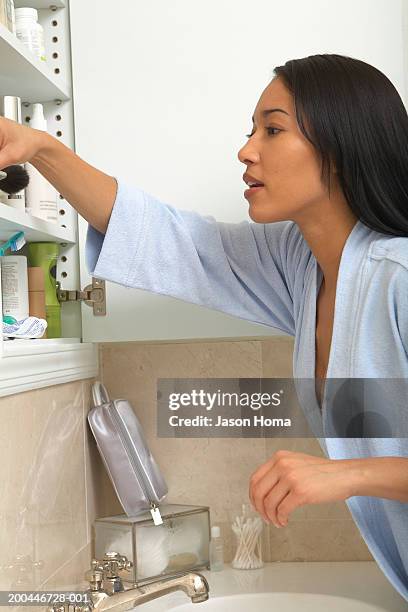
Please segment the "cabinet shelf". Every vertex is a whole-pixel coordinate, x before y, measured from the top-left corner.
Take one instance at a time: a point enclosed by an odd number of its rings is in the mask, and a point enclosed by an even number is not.
[[[48,9],[52,6],[59,8],[64,8],[65,4],[64,0],[28,0],[30,1],[24,0],[15,0],[14,5],[15,3],[15,8],[19,8],[29,6],[33,8],[40,9]]]
[[[29,390],[97,376],[98,370],[98,358],[96,346],[92,344],[82,343],[80,338],[62,338],[58,339],[16,340],[3,342],[3,358],[0,370],[0,397]]]
[[[9,356],[19,356],[53,352],[58,347],[62,350],[74,350],[81,341],[81,338],[46,338],[44,339],[18,339],[6,341],[4,343],[4,353]]]
[[[21,97],[23,102],[45,102],[58,99],[67,101],[71,95],[70,87],[60,76],[54,75],[50,68],[43,62],[30,53],[25,47],[4,25],[0,24],[0,55],[1,59],[0,90],[0,95],[15,95]]]
[[[5,204],[0,203],[0,240],[5,241],[14,233],[18,231],[24,231],[27,242],[50,241],[61,243],[76,243],[76,238],[75,231],[62,227],[56,223],[54,224],[28,214],[25,212],[17,210]]]

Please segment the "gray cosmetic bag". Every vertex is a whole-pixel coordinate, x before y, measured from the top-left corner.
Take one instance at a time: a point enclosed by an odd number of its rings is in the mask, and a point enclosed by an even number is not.
[[[160,525],[162,521],[158,504],[164,499],[168,492],[165,480],[146,443],[140,423],[129,402],[123,399],[110,400],[105,386],[99,380],[92,385],[92,392],[94,407],[88,412],[88,421],[100,453],[119,500],[128,517],[150,510],[155,524]]]

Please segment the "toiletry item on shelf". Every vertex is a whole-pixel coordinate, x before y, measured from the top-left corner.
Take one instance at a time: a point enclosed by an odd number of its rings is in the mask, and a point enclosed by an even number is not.
[[[59,253],[59,246],[57,243],[45,242],[33,242],[28,244],[28,261],[30,266],[43,268],[44,273],[46,306],[47,334],[48,338],[57,338],[61,337],[61,306],[57,296],[57,286],[56,281],[57,261]]]
[[[6,11],[6,0],[0,0],[0,22],[4,27],[8,28],[7,18]]]
[[[28,280],[29,302],[29,315],[41,319],[46,319],[45,283],[44,272],[43,268],[39,267],[28,267]],[[43,337],[44,339],[47,335],[45,331]]]
[[[224,564],[223,541],[221,537],[220,530],[220,526],[212,526],[211,529],[210,552],[210,571],[219,571],[223,570]]]
[[[0,0],[0,23],[7,28],[8,28],[8,24],[6,8],[6,0]]]
[[[19,251],[26,243],[24,232],[20,231],[13,235],[5,242],[0,244],[0,287],[1,285],[1,262],[8,251],[15,252]],[[3,315],[3,322],[12,324],[18,320],[13,316],[8,313]]]
[[[26,189],[26,204],[27,212],[34,216],[39,217],[49,222],[57,223],[57,194],[54,188],[31,163],[26,163],[26,167],[29,177],[29,183]],[[47,132],[47,122],[44,116],[44,112],[42,104],[33,104],[33,113],[30,123],[30,127]]]
[[[33,8],[24,7],[15,9],[15,24],[16,36],[31,53],[42,61],[46,61],[46,58],[44,42],[44,31],[42,26],[38,22],[38,11]]]
[[[14,0],[6,0],[6,6],[8,23],[8,27],[10,31],[14,34],[16,34],[15,10],[15,5]]]
[[[43,338],[47,325],[46,320],[30,316],[22,320],[17,321],[13,324],[9,324],[3,321],[2,328],[3,337],[5,340],[10,339],[34,339]]]
[[[27,318],[29,314],[28,287],[27,258],[21,255],[9,255],[0,259],[1,267],[2,308],[2,312],[3,316],[12,316],[18,321]]]
[[[7,27],[10,32],[15,33],[15,17],[14,0],[0,0],[0,23]]]
[[[262,552],[262,540],[263,522],[260,516],[253,510],[249,504],[242,504],[241,513],[234,513],[232,529],[236,537],[237,545],[236,553],[232,562],[232,567],[239,569],[257,569],[263,567]]]
[[[21,98],[14,96],[7,96],[2,97],[1,103],[2,101],[1,115],[6,118],[22,124],[21,102]],[[8,194],[2,191],[0,193],[0,200],[6,204],[24,212],[25,210],[25,194],[24,189],[26,186],[25,184],[18,193],[14,193]]]
[[[23,231],[19,231],[11,236],[6,242],[0,244],[0,257],[4,256],[9,249],[11,252],[16,252],[22,248],[26,243],[25,236]]]
[[[13,324],[17,323],[17,320],[13,317],[8,315],[4,315],[6,316],[3,316],[3,322],[9,324]],[[1,271],[1,267],[0,265],[0,269]]]
[[[0,190],[8,194],[13,194],[17,193],[22,189],[26,187],[29,183],[29,177],[27,172],[23,166],[17,165],[13,165],[7,167],[0,171]]]

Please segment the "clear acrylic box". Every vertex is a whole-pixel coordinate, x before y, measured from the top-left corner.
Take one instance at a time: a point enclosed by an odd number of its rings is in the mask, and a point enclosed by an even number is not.
[[[163,504],[159,507],[164,524],[156,526],[149,510],[132,518],[124,514],[96,519],[94,523],[95,533],[95,557],[101,561],[107,552],[116,552],[127,557],[133,564],[131,571],[121,571],[119,575],[123,582],[137,586],[192,570],[209,569],[210,520],[209,507],[173,504]]]

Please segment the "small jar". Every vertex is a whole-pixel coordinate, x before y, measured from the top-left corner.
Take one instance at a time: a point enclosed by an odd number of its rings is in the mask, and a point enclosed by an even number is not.
[[[250,504],[244,503],[239,510],[230,512],[232,530],[236,538],[236,552],[231,565],[236,569],[258,569],[263,567],[263,555],[262,551],[263,543],[264,522],[261,516],[253,510]]]
[[[38,11],[33,8],[24,7],[15,9],[15,18],[16,36],[30,52],[41,60],[46,61],[44,38],[44,31],[42,26],[38,22]]]

